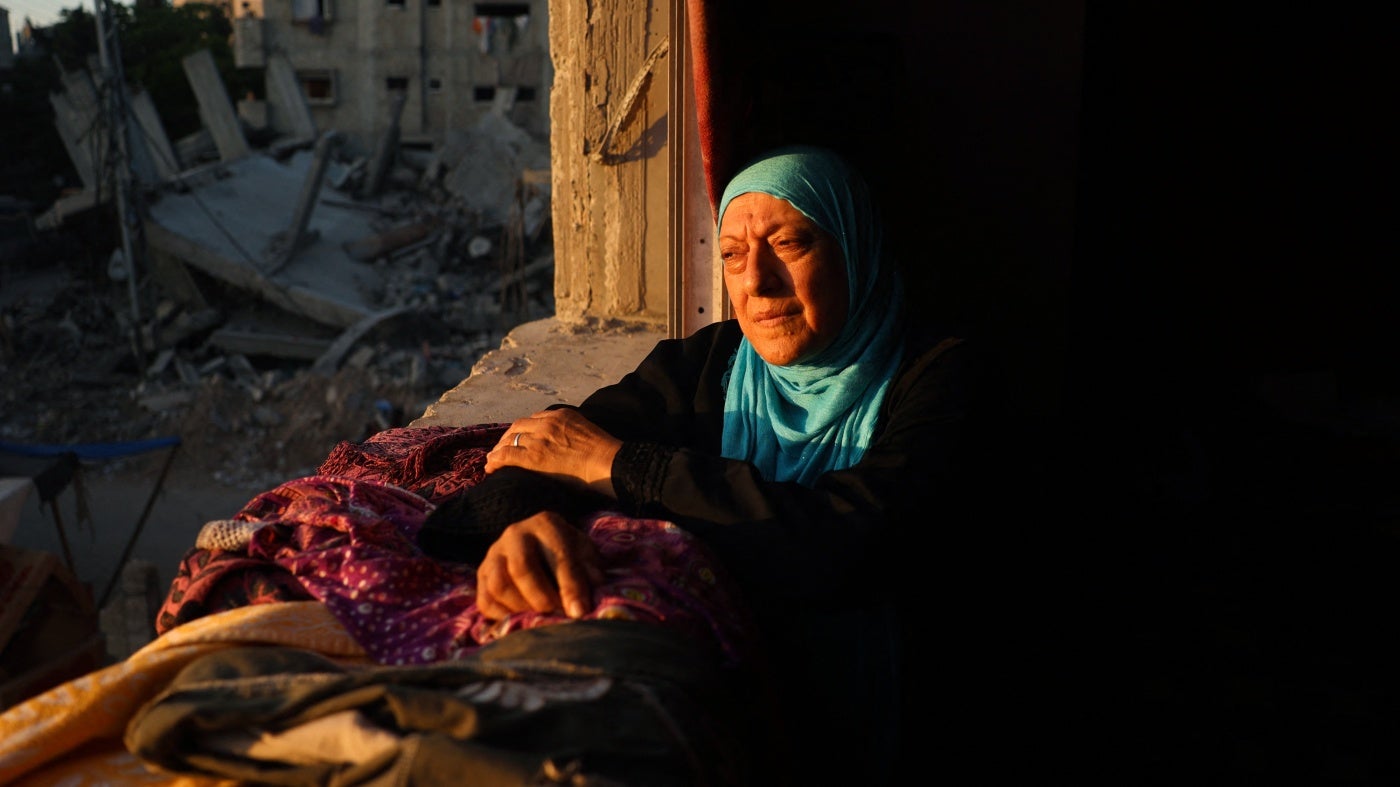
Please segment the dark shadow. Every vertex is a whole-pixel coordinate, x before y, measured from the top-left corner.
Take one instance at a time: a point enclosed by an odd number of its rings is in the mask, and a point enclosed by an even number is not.
[[[660,155],[667,139],[668,115],[662,115],[649,127],[644,130],[625,150],[615,153],[603,150],[602,157],[603,164],[614,165],[654,158]]]

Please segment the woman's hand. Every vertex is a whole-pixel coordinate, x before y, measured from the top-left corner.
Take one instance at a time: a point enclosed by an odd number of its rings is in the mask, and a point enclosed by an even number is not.
[[[584,616],[592,605],[592,590],[604,581],[600,557],[595,546],[588,537],[556,513],[545,511],[508,526],[488,550],[477,570],[477,602],[482,615],[491,620],[498,620],[516,612],[563,612],[573,619]]]
[[[611,479],[612,462],[622,443],[571,408],[543,411],[514,422],[494,448],[487,454],[485,468],[487,474],[506,466],[517,466],[590,488],[609,497],[616,498]]]

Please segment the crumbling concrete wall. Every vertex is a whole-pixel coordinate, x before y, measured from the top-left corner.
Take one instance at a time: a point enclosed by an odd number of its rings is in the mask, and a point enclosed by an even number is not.
[[[552,0],[550,7],[550,50],[554,66],[551,123],[552,208],[556,266],[555,297],[557,315],[562,321],[592,317],[665,321],[668,303],[668,157],[667,134],[669,5],[645,0]]]

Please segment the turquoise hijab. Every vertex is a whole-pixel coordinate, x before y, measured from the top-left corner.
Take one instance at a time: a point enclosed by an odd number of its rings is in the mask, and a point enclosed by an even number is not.
[[[770,152],[745,167],[726,187],[718,209],[717,228],[731,200],[744,193],[759,192],[785,200],[837,240],[844,255],[848,285],[848,318],[833,344],[813,356],[785,366],[769,365],[744,338],[737,350],[727,384],[722,441],[722,456],[752,462],[767,479],[812,485],[822,473],[855,465],[869,446],[881,404],[902,358],[902,284],[895,265],[883,256],[883,228],[864,180],[832,151],[810,147],[789,147]]]

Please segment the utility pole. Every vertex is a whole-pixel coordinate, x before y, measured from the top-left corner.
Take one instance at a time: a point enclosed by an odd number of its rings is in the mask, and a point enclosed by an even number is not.
[[[116,198],[132,319],[131,342],[138,369],[144,374],[147,367],[142,329],[144,324],[138,281],[145,257],[144,229],[145,207],[140,185],[134,175],[131,161],[130,110],[115,14],[112,0],[94,0],[94,5],[102,80],[100,91],[103,121],[107,132],[105,158],[109,162],[113,180],[113,193]]]

